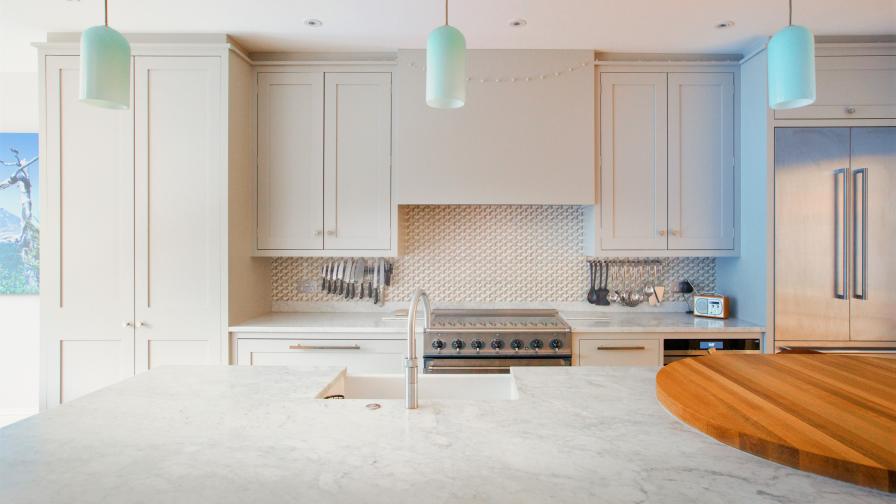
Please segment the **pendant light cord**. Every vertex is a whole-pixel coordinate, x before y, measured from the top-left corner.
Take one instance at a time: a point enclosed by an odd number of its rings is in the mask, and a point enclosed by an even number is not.
[[[108,27],[108,0],[104,0],[104,22],[106,27]]]
[[[448,0],[445,0],[445,25],[448,25]]]
[[[789,0],[789,16],[788,20],[789,26],[792,26],[792,0]]]

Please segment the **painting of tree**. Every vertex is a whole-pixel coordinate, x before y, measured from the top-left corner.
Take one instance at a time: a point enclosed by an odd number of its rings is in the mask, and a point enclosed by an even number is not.
[[[0,133],[0,294],[35,294],[39,292],[39,223],[37,197],[39,192],[38,185],[38,135],[34,133]]]

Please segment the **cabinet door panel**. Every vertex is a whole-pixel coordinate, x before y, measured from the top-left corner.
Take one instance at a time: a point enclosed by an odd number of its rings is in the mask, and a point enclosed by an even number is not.
[[[896,56],[881,56],[828,56],[816,58],[817,97],[815,102],[809,106],[793,109],[773,111],[776,119],[859,119],[896,118]]]
[[[325,248],[329,250],[348,249],[388,249],[390,245],[391,204],[391,78],[389,73],[326,73],[325,193]]]
[[[626,339],[618,340],[580,339],[579,344],[579,351],[578,362],[580,366],[656,366],[661,365],[660,354],[660,345],[658,339]]]
[[[893,341],[896,337],[896,260],[893,255],[893,246],[896,242],[896,202],[893,197],[896,187],[896,127],[851,128],[851,160],[852,174],[850,192],[853,197],[851,227],[853,237],[851,279],[853,285],[850,303],[850,339],[869,341]]]
[[[79,101],[79,58],[75,56],[51,56],[46,59],[46,129],[41,152],[43,211],[41,215],[41,333],[46,350],[44,399],[50,407],[134,374],[133,329],[126,324],[133,320],[134,309],[133,230],[133,110],[113,110],[86,105]]]
[[[149,369],[152,345],[162,341],[207,342],[205,352],[188,351],[190,357],[180,362],[197,364],[225,362],[222,346],[222,314],[226,300],[222,299],[222,272],[226,265],[227,246],[222,230],[226,215],[226,161],[224,155],[220,57],[136,57],[135,62],[135,140],[136,182],[135,201],[136,217],[135,254],[136,274],[135,291],[137,320],[135,358],[137,372]]]
[[[845,211],[843,200],[845,175],[838,175],[837,170],[848,170],[850,159],[850,130],[846,128],[775,128],[775,263],[774,268],[775,340],[849,340],[850,301],[835,296],[848,296],[847,286],[843,284],[843,257],[849,250],[842,237]]]
[[[282,365],[312,367],[346,367],[350,373],[382,373],[397,374],[403,371],[403,360],[407,347],[406,340],[320,340],[300,339],[292,340],[238,339],[238,365]]]
[[[726,250],[734,248],[734,100],[733,73],[671,73],[669,77],[669,121],[668,138],[669,160],[668,164],[669,250]]]
[[[667,102],[665,73],[602,73],[601,81],[601,248],[607,250],[665,250],[668,245],[665,234],[667,219]]]
[[[323,245],[323,144],[324,94],[322,73],[258,73],[258,175],[257,179],[258,249],[321,249]]]

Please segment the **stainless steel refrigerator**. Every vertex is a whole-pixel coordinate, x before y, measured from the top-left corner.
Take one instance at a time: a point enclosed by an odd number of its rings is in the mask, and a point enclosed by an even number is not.
[[[864,342],[877,341],[896,341],[896,185],[896,127],[845,127],[841,128],[775,128],[775,340]]]

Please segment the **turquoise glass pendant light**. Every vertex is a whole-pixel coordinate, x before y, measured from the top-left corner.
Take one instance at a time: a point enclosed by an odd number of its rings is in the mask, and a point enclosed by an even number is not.
[[[128,109],[130,100],[130,69],[131,51],[128,41],[117,31],[108,26],[108,1],[105,0],[105,25],[90,27],[82,33],[80,44],[80,100],[91,105],[115,109]]]
[[[768,86],[769,106],[773,109],[794,109],[812,104],[816,98],[815,48],[813,32],[804,27],[791,25],[777,32],[768,43]],[[790,16],[792,20],[792,0],[790,4]]]
[[[466,96],[465,39],[461,32],[448,24],[448,0],[445,1],[445,24],[433,30],[428,37],[426,55],[426,104],[433,108],[450,109],[459,108],[464,105]]]

